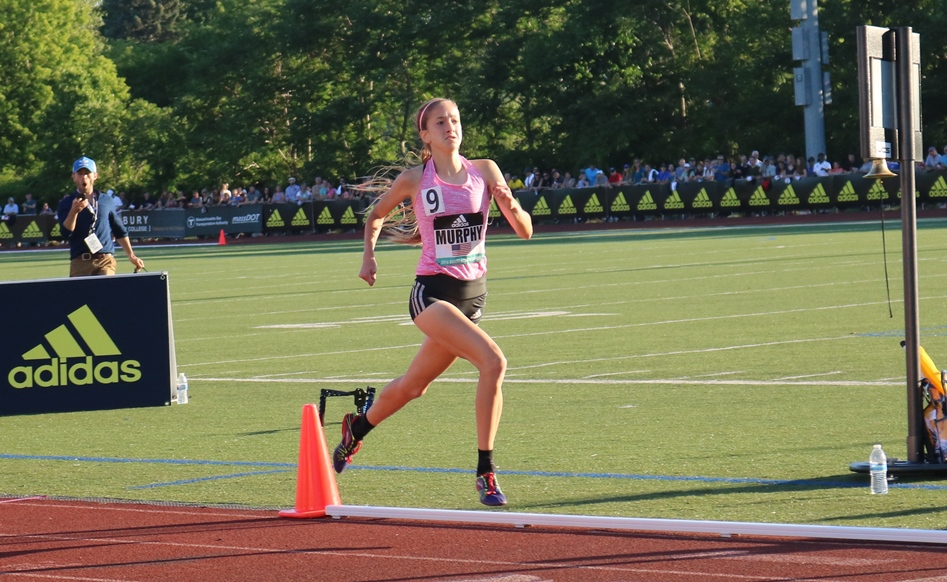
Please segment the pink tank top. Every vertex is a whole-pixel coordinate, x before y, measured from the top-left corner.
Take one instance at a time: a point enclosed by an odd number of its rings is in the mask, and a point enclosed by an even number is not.
[[[485,240],[490,199],[483,176],[475,166],[465,158],[461,158],[467,173],[467,180],[463,185],[448,184],[438,177],[432,159],[426,163],[418,192],[414,198],[413,203],[422,240],[422,251],[416,274],[421,275],[445,274],[457,279],[469,281],[485,276],[487,269],[487,262],[485,252]]]

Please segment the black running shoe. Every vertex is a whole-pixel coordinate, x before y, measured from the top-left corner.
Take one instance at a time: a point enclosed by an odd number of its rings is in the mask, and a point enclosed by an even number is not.
[[[360,450],[362,444],[362,440],[355,440],[352,431],[352,424],[357,414],[349,413],[344,415],[342,423],[342,439],[340,443],[336,448],[333,455],[333,462],[334,468],[337,473],[341,474],[352,461],[352,457]]]

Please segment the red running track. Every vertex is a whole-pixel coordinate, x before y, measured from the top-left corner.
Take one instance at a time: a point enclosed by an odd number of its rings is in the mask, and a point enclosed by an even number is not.
[[[849,581],[947,581],[947,554],[943,546],[683,535],[540,527],[492,526],[358,518],[300,520],[279,518],[276,511],[35,499],[0,499],[0,582],[47,580],[107,582],[200,580],[210,582],[239,580],[387,581],[440,580],[490,582],[593,581],[766,581],[789,580]]]

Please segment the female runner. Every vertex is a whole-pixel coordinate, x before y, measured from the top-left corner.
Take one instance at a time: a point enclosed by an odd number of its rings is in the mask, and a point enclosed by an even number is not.
[[[518,236],[528,240],[532,235],[532,220],[513,196],[496,163],[489,159],[467,160],[458,152],[463,138],[459,110],[454,102],[440,98],[427,101],[419,110],[416,124],[423,146],[420,165],[403,171],[375,202],[365,220],[365,245],[360,277],[373,286],[377,271],[375,247],[382,230],[394,226],[400,242],[421,242],[422,251],[409,301],[409,310],[414,323],[427,336],[405,374],[386,385],[365,414],[345,414],[342,424],[342,440],[332,455],[335,470],[341,474],[361,446],[363,437],[373,428],[420,395],[460,357],[470,362],[479,372],[475,402],[478,449],[476,486],[482,503],[489,506],[506,505],[506,498],[497,484],[493,459],[494,442],[502,410],[502,385],[507,362],[500,348],[478,325],[486,299],[485,236],[491,197]],[[400,206],[402,216],[396,220],[392,216]]]

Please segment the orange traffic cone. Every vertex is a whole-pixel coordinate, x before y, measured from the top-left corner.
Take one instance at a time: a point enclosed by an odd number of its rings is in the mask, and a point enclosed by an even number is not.
[[[280,517],[295,518],[325,517],[327,505],[342,505],[326,442],[315,404],[307,404],[303,406],[295,509],[279,511]]]
[[[224,230],[222,229],[221,228],[220,232],[218,244],[221,245],[225,245],[227,244],[226,240],[226,236]]]

